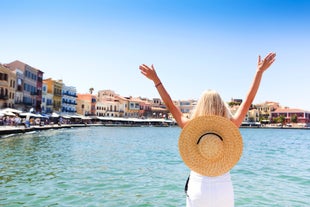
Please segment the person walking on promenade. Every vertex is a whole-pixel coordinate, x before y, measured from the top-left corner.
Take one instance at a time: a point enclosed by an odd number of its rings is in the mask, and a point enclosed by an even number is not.
[[[235,114],[232,115],[227,105],[216,91],[210,90],[203,92],[197,103],[197,104],[192,113],[190,118],[185,117],[180,110],[174,103],[157,74],[154,65],[149,66],[145,64],[139,65],[140,72],[154,83],[155,87],[165,104],[167,108],[173,116],[182,131],[180,138],[184,137],[183,132],[186,128],[193,128],[193,126],[201,124],[201,122],[193,121],[201,117],[208,116],[225,118],[238,129],[241,125],[254,99],[257,92],[264,72],[272,65],[275,60],[276,53],[270,53],[263,59],[259,55],[256,72],[248,93]],[[191,168],[190,176],[186,184],[186,195],[187,193],[186,204],[187,207],[203,207],[207,206],[222,207],[234,207],[234,194],[230,174],[230,168],[225,171],[224,173],[217,169],[210,169],[214,165],[210,165],[207,171],[214,172],[216,173],[204,173],[206,168],[195,167]],[[224,128],[223,134],[225,134],[226,127],[225,122],[220,121],[213,127]],[[197,145],[202,137],[206,135],[210,137],[214,136],[214,133],[208,133],[208,135],[205,134],[198,139]],[[206,121],[202,123],[212,125],[213,121],[209,122],[207,118]],[[217,139],[223,141],[222,137],[216,134],[221,139]]]

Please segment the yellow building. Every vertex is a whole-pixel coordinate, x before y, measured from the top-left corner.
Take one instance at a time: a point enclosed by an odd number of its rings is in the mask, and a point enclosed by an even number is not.
[[[53,112],[60,112],[61,110],[62,92],[62,88],[63,84],[62,80],[57,80],[59,81],[53,80],[50,78],[48,78],[43,81],[47,86],[47,93],[53,94]]]
[[[259,116],[261,121],[265,123],[269,123],[271,118],[271,113],[277,109],[279,108],[279,103],[275,102],[266,101],[266,102],[259,104],[257,104],[255,105],[257,109],[259,112]]]
[[[13,72],[8,68],[1,64],[0,65],[0,108],[5,108],[7,107],[14,108],[15,89],[16,87],[16,74]]]

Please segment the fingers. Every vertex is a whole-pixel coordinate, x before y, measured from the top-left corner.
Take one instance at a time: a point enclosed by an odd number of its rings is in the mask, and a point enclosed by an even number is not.
[[[156,76],[156,73],[153,65],[150,66],[152,67],[150,67],[145,64],[141,64],[139,67],[141,74],[142,74],[147,77],[151,79],[155,74]]]
[[[144,71],[145,73],[150,72],[155,72],[155,69],[152,63],[151,67],[148,66],[144,64],[143,64],[139,66],[139,69]]]
[[[275,58],[276,54],[277,53],[269,53],[265,58],[266,60],[270,60]]]
[[[138,67],[141,69],[150,69],[150,67],[145,64],[143,64]]]
[[[269,53],[264,60],[265,61],[266,61],[270,64],[272,64],[275,60],[276,53]]]

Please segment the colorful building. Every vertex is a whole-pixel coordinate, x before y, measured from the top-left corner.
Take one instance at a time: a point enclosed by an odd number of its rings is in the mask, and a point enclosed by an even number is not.
[[[16,74],[10,70],[10,69],[5,66],[1,64],[0,65],[0,108],[4,108],[9,107],[13,108],[14,106],[15,101],[14,100],[15,96],[16,80]]]
[[[78,114],[85,115],[85,116],[96,115],[96,101],[97,97],[95,95],[89,94],[77,94],[77,103],[76,110]]]
[[[280,107],[279,104],[280,103],[267,101],[266,102],[259,104],[255,104],[255,108],[258,110],[259,114],[259,120],[263,123],[270,123],[271,117],[271,112],[275,111],[276,109]]]
[[[275,111],[271,112],[271,119],[272,121],[280,117],[283,117],[284,119],[284,124],[293,123],[310,124],[310,112],[301,109],[287,108],[277,108]]]
[[[16,73],[21,73],[23,74],[15,75],[19,78],[23,78],[22,81],[18,79],[17,81],[18,89],[23,91],[23,102],[22,100],[23,110],[27,111],[32,108],[33,109],[38,112],[41,112],[42,90],[43,80],[43,73],[42,71],[24,63],[20,61],[17,60],[15,61],[5,65]],[[22,85],[19,84],[24,84]]]
[[[49,93],[48,93],[47,89],[47,85],[44,81],[43,83],[42,92],[42,101],[41,105],[42,113],[45,114],[51,114],[53,111],[53,94]]]
[[[49,79],[44,79],[44,81],[43,81],[47,86],[47,93],[52,94],[53,96],[53,112],[57,112],[59,113],[61,112],[62,94],[62,90],[63,84],[62,80],[54,80],[51,78],[47,78]]]
[[[63,84],[62,91],[62,95],[61,112],[64,113],[71,114],[76,113],[76,109],[77,101],[76,102],[77,96],[77,92],[76,87],[70,86],[66,86],[68,85]]]

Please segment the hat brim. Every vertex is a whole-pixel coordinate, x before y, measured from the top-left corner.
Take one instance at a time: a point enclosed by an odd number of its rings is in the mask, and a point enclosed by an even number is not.
[[[180,135],[178,144],[181,157],[186,165],[192,170],[202,175],[207,176],[218,176],[223,174],[227,172],[236,165],[240,158],[242,154],[243,144],[241,135],[238,127],[228,119],[224,117],[211,115],[213,116],[203,116],[192,119],[183,129]],[[200,137],[207,133],[213,133],[219,135],[223,140],[223,153],[218,159],[214,160],[207,159],[202,156],[199,150],[197,143]]]

